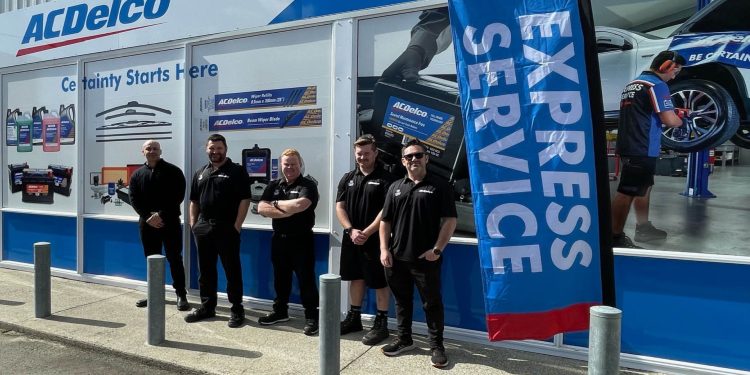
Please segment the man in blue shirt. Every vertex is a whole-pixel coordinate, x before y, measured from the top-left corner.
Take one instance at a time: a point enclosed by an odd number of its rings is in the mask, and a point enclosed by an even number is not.
[[[622,163],[622,171],[619,185],[612,203],[612,230],[614,247],[639,248],[622,232],[632,203],[635,207],[637,223],[635,241],[648,241],[666,238],[666,232],[655,228],[648,219],[650,190],[654,182],[655,169],[661,146],[662,126],[679,127],[683,125],[682,115],[685,110],[674,108],[667,82],[675,78],[685,63],[685,59],[673,51],[662,51],[654,58],[648,71],[643,72],[626,86],[622,92],[616,151]]]

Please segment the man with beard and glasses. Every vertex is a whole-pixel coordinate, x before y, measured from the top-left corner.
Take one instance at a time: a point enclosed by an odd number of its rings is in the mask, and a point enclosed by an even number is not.
[[[318,311],[319,299],[314,269],[315,263],[313,227],[315,223],[315,208],[319,199],[316,182],[310,178],[301,175],[304,165],[300,153],[294,149],[286,149],[281,153],[280,162],[282,169],[282,178],[272,181],[263,192],[258,208],[259,214],[272,219],[273,234],[271,245],[271,259],[274,272],[274,287],[276,294],[273,306],[273,311],[259,319],[260,325],[269,325],[289,320],[288,306],[292,285],[292,274],[296,274],[300,291],[300,295],[305,312],[305,325],[302,333],[309,336],[315,335],[319,328],[319,315]]]
[[[395,356],[414,348],[412,336],[413,295],[415,284],[422,301],[427,324],[432,366],[441,368],[449,364],[443,344],[444,312],[441,291],[441,276],[442,254],[456,227],[457,215],[453,191],[447,182],[427,172],[426,168],[429,158],[425,144],[415,139],[407,143],[402,150],[402,164],[406,167],[407,176],[391,184],[387,193],[380,223],[380,260],[385,268],[386,278],[396,301],[398,339],[380,349],[387,356]]]
[[[336,203],[336,215],[344,230],[341,250],[340,263],[342,280],[350,281],[349,292],[351,307],[340,327],[342,335],[363,330],[361,319],[361,308],[365,293],[368,287],[375,290],[377,313],[372,327],[361,341],[366,345],[375,345],[388,338],[389,334],[387,326],[390,292],[386,281],[383,267],[380,261],[379,238],[380,215],[389,185],[397,178],[383,168],[382,164],[377,162],[378,152],[374,136],[367,134],[358,138],[354,143],[354,151],[357,167],[343,176],[338,185]]]
[[[184,321],[191,323],[215,316],[215,310],[217,303],[217,275],[216,262],[219,257],[225,271],[228,299],[232,306],[228,327],[235,328],[241,326],[245,318],[244,309],[242,304],[243,290],[242,274],[240,260],[240,240],[241,226],[246,216],[250,203],[251,194],[249,177],[246,171],[226,156],[227,148],[226,140],[221,134],[213,134],[208,137],[206,151],[210,162],[195,172],[192,181],[190,196],[190,224],[197,246],[199,265],[199,286],[202,306],[186,316]]]
[[[164,160],[161,156],[162,150],[159,142],[155,140],[147,140],[143,145],[141,150],[146,160],[143,166],[132,174],[129,185],[129,192],[131,205],[139,215],[139,232],[145,256],[161,254],[163,246],[168,261],[175,291],[177,296],[177,307],[181,312],[191,309],[186,296],[185,274],[182,255],[182,231],[180,223],[181,205],[185,196],[186,180],[180,168]],[[136,307],[146,307],[148,302],[145,298],[136,302]]]

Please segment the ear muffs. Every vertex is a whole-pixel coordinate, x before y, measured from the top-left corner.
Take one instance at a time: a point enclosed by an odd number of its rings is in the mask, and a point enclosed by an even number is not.
[[[673,53],[672,58],[663,62],[658,69],[658,72],[664,74],[669,73],[672,69],[676,67],[677,63],[676,64],[677,53],[673,51],[672,50]]]

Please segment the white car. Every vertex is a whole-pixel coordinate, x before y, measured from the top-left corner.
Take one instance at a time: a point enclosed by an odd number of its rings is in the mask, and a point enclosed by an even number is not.
[[[608,27],[596,27],[596,37],[605,114],[609,124],[615,123],[619,113],[620,94],[624,86],[643,71],[648,69],[653,57],[661,51],[669,49],[675,50],[688,60],[680,75],[669,84],[675,106],[690,109],[692,113],[686,127],[673,129],[665,128],[661,141],[665,147],[683,152],[699,151],[721,144],[731,138],[734,143],[742,147],[750,148],[750,61],[744,61],[743,56],[750,56],[750,23],[744,15],[750,14],[750,0],[716,0],[690,18],[666,39],[641,33]],[[695,51],[709,51],[718,55],[730,50],[737,51],[736,56],[737,63],[730,59],[705,59],[709,53],[700,54]]]

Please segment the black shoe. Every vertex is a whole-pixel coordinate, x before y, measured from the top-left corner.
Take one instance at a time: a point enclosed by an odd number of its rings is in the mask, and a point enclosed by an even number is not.
[[[187,311],[191,309],[191,308],[186,296],[177,296],[177,303],[176,303],[178,311]]]
[[[447,357],[445,353],[445,348],[441,347],[431,349],[431,363],[433,367],[440,368],[447,366],[449,362]]]
[[[258,319],[258,323],[262,325],[271,325],[276,323],[289,321],[289,317],[287,312],[281,312],[273,311]]]
[[[413,341],[409,341],[403,340],[400,338],[390,344],[388,344],[381,348],[382,353],[387,356],[395,356],[407,351],[414,349]]]
[[[209,318],[215,317],[215,311],[213,310],[210,311],[203,307],[200,307],[189,314],[185,316],[184,320],[188,323],[199,322],[197,321],[203,320]]]
[[[389,332],[387,326],[387,316],[380,316],[376,316],[372,327],[368,333],[364,336],[362,340],[363,344],[368,345],[375,345],[381,342],[389,337]]]
[[[358,332],[364,330],[361,321],[361,314],[359,311],[355,312],[356,311],[349,310],[345,318],[341,323],[340,328],[340,334],[343,335],[353,332]]]
[[[236,328],[241,326],[245,319],[245,315],[244,312],[240,313],[231,312],[230,318],[227,325],[231,328]]]
[[[643,224],[637,224],[636,227],[634,240],[638,242],[647,242],[666,239],[668,232],[655,228],[650,221]]]
[[[640,247],[634,244],[630,238],[623,233],[623,234],[613,236],[612,241],[612,243],[613,247],[618,248],[623,248],[642,249],[642,247]]]
[[[147,299],[140,299],[135,303],[136,307],[140,308],[144,308],[147,307]]]
[[[312,336],[318,333],[319,331],[319,323],[317,319],[306,319],[305,325],[303,329],[303,333],[308,336]]]

